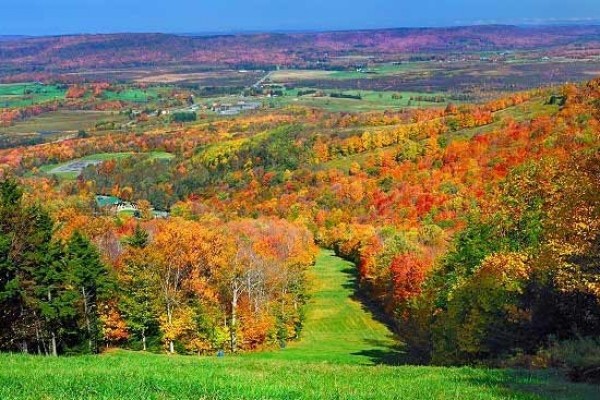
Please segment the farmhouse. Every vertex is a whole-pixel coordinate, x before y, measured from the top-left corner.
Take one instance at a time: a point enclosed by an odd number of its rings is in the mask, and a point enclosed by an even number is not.
[[[114,215],[127,214],[134,216],[132,217],[138,218],[141,216],[139,208],[136,203],[125,201],[115,196],[96,195],[95,199],[97,208]],[[160,211],[152,209],[153,218],[160,219],[168,218],[170,214],[166,211]]]

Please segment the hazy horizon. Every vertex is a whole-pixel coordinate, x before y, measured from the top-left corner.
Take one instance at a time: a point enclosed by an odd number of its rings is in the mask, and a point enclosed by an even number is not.
[[[448,29],[466,27],[479,27],[502,26],[511,27],[532,28],[580,26],[595,26],[600,25],[600,19],[582,19],[580,20],[561,20],[533,23],[480,23],[448,25],[394,26],[363,27],[331,29],[325,28],[321,29],[317,28],[277,29],[278,28],[267,29],[230,29],[203,31],[171,31],[149,30],[126,30],[104,31],[78,31],[58,33],[42,33],[38,34],[18,33],[0,33],[0,38],[15,38],[65,36],[90,35],[131,34],[160,34],[182,36],[201,36],[224,35],[248,35],[266,33],[308,33],[331,32],[391,30],[404,29]]]
[[[57,0],[50,2],[39,0],[22,0],[4,9],[0,19],[0,36],[38,36],[95,33],[155,32],[179,34],[199,34],[296,31],[326,31],[397,28],[469,26],[474,25],[549,25],[574,23],[587,24],[600,21],[600,4],[595,0],[573,0],[569,2],[554,0],[507,0],[503,1],[451,0],[423,0],[417,3],[410,1],[372,0],[368,2],[353,0],[332,0],[328,1],[306,0],[292,3],[279,0],[232,0],[219,2],[176,0],[167,3],[141,0],[120,1],[114,0]]]

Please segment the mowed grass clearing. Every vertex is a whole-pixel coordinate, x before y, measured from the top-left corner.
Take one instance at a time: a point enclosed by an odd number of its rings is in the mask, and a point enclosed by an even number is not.
[[[494,113],[494,122],[490,124],[478,127],[458,131],[452,134],[458,138],[470,138],[482,134],[502,129],[505,124],[510,120],[517,122],[529,121],[541,116],[548,116],[556,114],[560,109],[558,105],[549,105],[546,97],[537,97],[518,105],[501,110]]]
[[[291,343],[285,349],[276,352],[251,354],[246,357],[293,361],[316,362],[327,362],[365,365],[392,361],[387,358],[395,353],[395,346],[397,342],[387,327],[373,318],[373,316],[358,300],[354,299],[354,265],[335,256],[330,251],[322,251],[312,272],[312,294],[306,313],[306,318],[300,341]]]
[[[543,115],[552,115],[559,111],[558,105],[548,105],[546,97],[537,97],[521,104],[498,111],[494,113],[494,122],[489,124],[473,128],[464,129],[448,133],[447,140],[467,140],[478,135],[484,134],[499,130],[510,120],[517,122],[521,122],[531,120]],[[394,145],[343,157],[333,159],[320,165],[319,168],[324,169],[339,169],[347,172],[352,164],[356,162],[361,165],[371,158],[383,153],[396,153],[402,149],[402,146]],[[393,128],[393,126],[378,128],[380,129]]]
[[[42,399],[47,400],[95,399],[100,400],[229,399],[382,399],[479,399],[483,400],[518,399],[598,399],[598,387],[567,384],[546,373],[534,373],[466,368],[367,366],[330,363],[309,363],[241,357],[210,358],[187,356],[171,356],[122,352],[117,352],[106,355],[51,359],[32,356],[20,356],[0,355],[0,397],[4,400]]]
[[[75,179],[80,173],[83,168],[71,168],[69,167],[75,165],[79,166],[87,164],[89,165],[110,160],[116,160],[130,157],[136,154],[146,155],[153,159],[169,160],[175,157],[173,154],[165,152],[155,151],[156,152],[140,153],[127,152],[115,153],[101,153],[87,156],[61,163],[57,164],[49,164],[39,167],[39,171],[46,174],[57,176],[64,179]]]
[[[302,340],[282,351],[223,357],[170,356],[119,351],[97,356],[51,358],[0,354],[0,399],[7,400],[38,399],[52,400],[83,399],[116,400],[139,399],[378,399],[598,399],[600,387],[569,384],[550,372],[378,365],[366,352],[387,351],[392,342],[389,331],[351,298],[353,284],[350,264],[325,251],[320,254],[314,271],[315,291],[307,311],[307,319]]]

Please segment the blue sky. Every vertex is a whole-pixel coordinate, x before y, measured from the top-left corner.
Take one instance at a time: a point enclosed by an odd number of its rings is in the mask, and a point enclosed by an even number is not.
[[[276,0],[96,0],[0,0],[0,34],[30,34],[35,35],[77,33],[130,32],[173,32],[178,33],[262,30],[322,30],[413,26],[449,26],[463,24],[498,23],[542,23],[557,20],[600,20],[600,0],[294,0],[290,1]]]

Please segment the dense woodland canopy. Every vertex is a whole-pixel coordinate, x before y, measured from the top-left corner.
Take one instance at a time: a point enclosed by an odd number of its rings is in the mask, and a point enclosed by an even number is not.
[[[548,363],[544,351],[593,336],[600,330],[599,227],[600,215],[600,79],[585,84],[563,86],[558,104],[548,89],[516,94],[483,104],[454,106],[439,109],[360,114],[332,113],[297,107],[213,122],[202,122],[170,132],[97,136],[0,151],[0,163],[9,179],[2,184],[0,239],[0,348],[45,353],[96,351],[104,345],[196,353],[273,346],[298,337],[316,243],[356,263],[360,290],[381,307],[406,346],[410,361],[440,364],[488,363]],[[28,174],[42,165],[100,152],[146,152],[156,150],[175,153],[173,160],[158,160],[141,154],[88,167],[73,181]],[[94,204],[97,192],[139,202],[142,211],[139,219],[111,216]],[[541,112],[526,118],[499,118],[497,112],[542,100]],[[143,211],[152,207],[171,211],[168,220],[153,220]]]
[[[98,245],[108,253],[103,259],[94,245],[78,228],[64,238],[56,233],[56,229],[62,230],[41,206],[30,204],[14,181],[6,180],[0,186],[1,238],[0,290],[1,314],[0,345],[3,349],[50,354],[99,351],[101,347],[118,345],[128,342],[133,346],[160,348],[160,339],[170,352],[179,351],[200,353],[217,349],[251,349],[296,338],[301,327],[301,307],[305,300],[306,269],[313,261],[315,252],[311,234],[305,229],[284,221],[271,219],[241,220],[223,226],[210,221],[198,222],[174,218],[167,221],[136,223],[132,220],[116,226],[111,221],[97,221],[99,229],[108,228]]]

